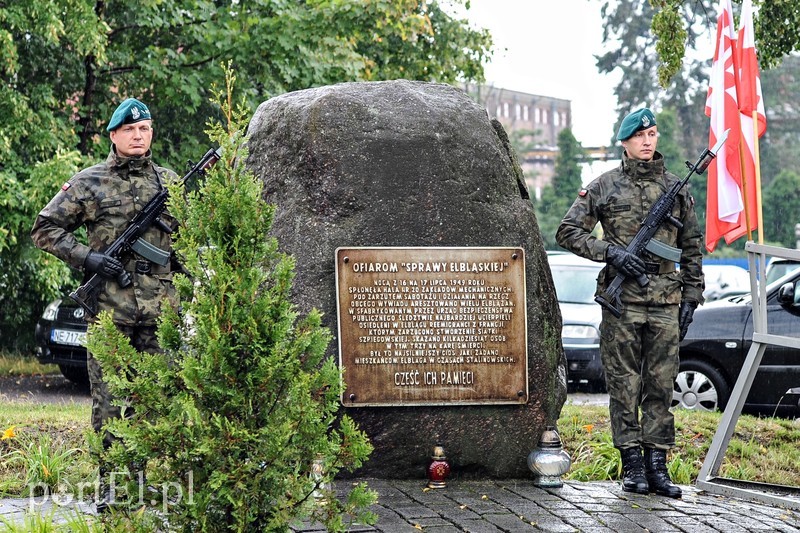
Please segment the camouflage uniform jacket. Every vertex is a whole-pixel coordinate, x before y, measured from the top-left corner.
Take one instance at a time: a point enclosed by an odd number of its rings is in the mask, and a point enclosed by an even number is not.
[[[680,178],[666,171],[662,155],[656,151],[651,161],[630,160],[625,152],[620,166],[597,177],[583,189],[561,222],[556,234],[556,240],[563,247],[579,255],[595,261],[606,261],[606,249],[612,244],[626,247],[636,234],[653,204]],[[684,186],[673,206],[672,215],[684,225],[681,231],[665,222],[653,237],[665,244],[681,249],[680,271],[675,271],[671,262],[645,252],[643,259],[649,263],[657,263],[661,274],[648,274],[651,283],[641,288],[632,278],[625,281],[621,296],[622,302],[650,305],[678,304],[682,300],[704,301],[702,294],[704,286],[702,270],[701,234],[694,210],[692,197]],[[613,280],[617,270],[607,264],[598,278],[598,292]],[[598,220],[602,228],[602,239],[595,237],[592,233]]]
[[[134,216],[164,185],[164,181],[177,179],[175,172],[152,164],[150,151],[143,157],[129,158],[118,156],[113,148],[106,161],[83,170],[70,178],[38,215],[31,232],[34,244],[76,268],[82,269],[84,261],[91,250],[103,251],[120,235]],[[106,281],[98,299],[98,311],[113,310],[115,323],[128,326],[156,325],[161,303],[166,296],[175,305],[175,295],[170,264],[165,267],[147,262],[151,269],[149,274],[136,273],[137,262],[147,261],[133,252],[121,258],[134,283],[123,290],[115,280]],[[152,226],[143,236],[144,240],[163,250],[172,253],[172,242],[170,234]],[[72,233],[82,226],[86,226],[88,246],[80,242]],[[166,211],[161,218],[167,225],[176,228],[177,222]]]

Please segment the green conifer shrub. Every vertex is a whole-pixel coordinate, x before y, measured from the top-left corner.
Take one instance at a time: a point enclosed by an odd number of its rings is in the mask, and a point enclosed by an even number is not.
[[[106,451],[94,449],[119,470],[146,463],[146,485],[162,493],[129,487],[130,502],[163,509],[170,528],[185,531],[282,531],[301,518],[323,523],[329,531],[344,531],[348,519],[370,524],[376,517],[366,509],[375,501],[375,493],[362,484],[338,498],[332,480],[338,471],[358,468],[373,450],[366,437],[349,417],[338,412],[342,380],[336,362],[323,356],[331,338],[317,310],[301,318],[289,298],[295,269],[293,258],[279,252],[276,240],[268,236],[275,209],[263,201],[261,184],[241,163],[246,159],[245,106],[233,104],[234,74],[227,68],[226,85],[215,97],[228,124],[208,126],[210,141],[222,147],[223,156],[191,193],[173,184],[170,191],[170,211],[182,224],[174,245],[189,275],[174,276],[182,303],[181,310],[164,309],[159,327],[159,340],[165,354],[137,353],[105,314],[89,331],[88,346],[99,362],[115,398],[128,398],[136,414],[107,424],[110,431],[121,439]]]

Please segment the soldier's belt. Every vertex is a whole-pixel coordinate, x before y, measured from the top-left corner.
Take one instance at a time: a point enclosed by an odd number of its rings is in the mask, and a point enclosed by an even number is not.
[[[131,259],[126,263],[124,267],[126,271],[142,274],[148,274],[152,275],[165,274],[171,271],[170,265],[159,265],[146,260],[137,260]]]
[[[676,271],[675,263],[670,261],[670,262],[665,261],[659,262],[649,262],[645,261],[645,270],[647,274],[655,275],[664,274],[670,273]]]

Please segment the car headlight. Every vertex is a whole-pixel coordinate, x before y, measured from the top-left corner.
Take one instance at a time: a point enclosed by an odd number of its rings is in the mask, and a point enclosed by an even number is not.
[[[594,326],[586,325],[563,325],[562,330],[562,339],[584,339],[599,340],[599,332]]]
[[[42,319],[52,321],[57,317],[58,310],[61,302],[61,300],[56,300],[47,305],[42,315]]]

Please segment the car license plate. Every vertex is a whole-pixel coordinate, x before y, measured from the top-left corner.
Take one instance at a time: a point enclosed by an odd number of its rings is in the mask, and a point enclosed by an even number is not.
[[[51,332],[51,343],[76,346],[81,346],[85,345],[86,333],[87,332],[66,330],[54,329]]]

